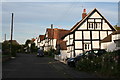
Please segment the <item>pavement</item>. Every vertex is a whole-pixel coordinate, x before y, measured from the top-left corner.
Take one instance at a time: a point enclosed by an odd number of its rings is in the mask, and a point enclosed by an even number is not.
[[[67,80],[71,79],[73,80],[77,78],[81,79],[84,78],[100,78],[96,75],[91,73],[82,72],[75,70],[75,69],[68,66],[67,65],[55,60],[52,58],[46,56],[44,57],[36,57],[36,55],[34,54],[30,54],[18,53],[16,58],[5,62],[2,65],[2,77],[3,79],[8,78],[56,78],[54,79],[59,78],[63,78]]]

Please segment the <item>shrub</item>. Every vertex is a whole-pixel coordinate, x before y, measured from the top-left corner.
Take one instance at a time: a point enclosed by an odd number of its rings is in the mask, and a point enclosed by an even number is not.
[[[44,54],[50,56],[54,57],[54,54],[57,54],[57,51],[54,49],[50,48],[48,51],[44,51]]]
[[[44,51],[44,55],[48,55],[48,52],[46,51]]]
[[[15,57],[16,55],[16,54],[20,48],[20,45],[15,42],[12,43],[11,55],[10,52],[10,41],[4,41],[2,44],[2,55],[10,55]]]
[[[119,51],[115,51],[113,52],[109,52],[101,56],[92,58],[91,59],[89,58],[83,58],[79,61],[77,62],[76,67],[77,69],[81,71],[96,72],[103,75],[110,76],[120,76],[120,52]]]

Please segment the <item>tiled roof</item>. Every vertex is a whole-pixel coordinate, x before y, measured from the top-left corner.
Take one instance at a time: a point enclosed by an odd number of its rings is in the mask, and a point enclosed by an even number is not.
[[[62,37],[70,32],[69,30],[61,29],[55,28],[53,29],[47,28],[48,36],[49,39],[61,39]]]
[[[40,39],[40,41],[44,40],[45,35],[39,35]]]
[[[120,30],[120,27],[115,27],[116,30]]]
[[[57,28],[51,29],[48,28],[47,30],[48,34],[48,38],[50,39],[54,39],[52,38],[57,39],[57,46],[61,45],[60,46],[60,49],[63,50],[67,50],[66,41],[63,41],[61,38],[70,32],[70,30],[60,29]]]
[[[110,42],[112,41],[112,35],[119,34],[120,34],[120,30],[116,31],[112,31],[114,32],[112,33],[106,37],[101,41],[101,43]]]
[[[66,41],[61,40],[57,40],[57,45],[59,45],[61,50],[67,50]]]
[[[118,31],[114,31],[112,34],[112,35],[119,34],[120,34],[120,30],[116,30]]]
[[[32,41],[33,42],[37,39],[32,38],[31,42]]]

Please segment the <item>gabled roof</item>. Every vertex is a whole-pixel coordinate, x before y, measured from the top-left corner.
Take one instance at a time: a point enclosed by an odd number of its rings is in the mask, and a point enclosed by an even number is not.
[[[61,29],[56,28],[52,29],[48,28],[47,29],[46,31],[48,32],[48,38],[51,39],[61,39],[61,37],[62,37],[70,32],[69,30]]]
[[[120,34],[120,30],[116,31],[115,31],[106,37],[101,41],[101,43],[110,42],[112,41],[112,35],[119,34]]]
[[[34,38],[32,38],[31,41],[33,42],[37,39]]]
[[[107,24],[108,22],[108,24],[113,31],[117,31],[116,30],[107,20],[95,7],[91,12],[87,14],[87,16],[78,22],[70,29],[70,33],[69,33],[63,37],[63,38],[72,33],[77,29],[80,27],[78,26],[81,26],[87,19],[89,17],[95,12],[96,12],[104,19]]]
[[[94,12],[97,12],[105,21],[106,22],[107,22],[111,29],[113,29],[115,31],[116,31],[115,28],[113,28],[113,27],[102,14],[95,8],[89,13],[88,14],[88,15],[80,21],[74,26],[73,25],[73,29],[72,27],[70,31],[71,31],[71,32],[77,29],[78,27],[79,26],[83,24],[86,20],[87,18],[91,16]]]
[[[66,41],[61,40],[57,40],[57,45],[59,45],[61,50],[67,50],[67,48]]]
[[[44,40],[45,36],[46,35],[39,35],[40,41]]]

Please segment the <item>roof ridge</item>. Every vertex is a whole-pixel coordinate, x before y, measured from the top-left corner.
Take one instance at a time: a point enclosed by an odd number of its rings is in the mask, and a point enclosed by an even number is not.
[[[82,19],[71,28],[70,31],[72,32],[74,28],[85,20],[94,10],[95,10],[99,11],[95,8],[93,10],[88,13],[86,17]]]

